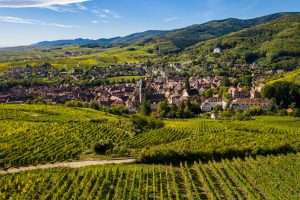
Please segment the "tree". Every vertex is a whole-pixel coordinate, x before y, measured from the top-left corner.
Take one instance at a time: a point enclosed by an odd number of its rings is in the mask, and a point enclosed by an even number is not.
[[[292,103],[295,107],[299,108],[300,106],[300,86],[296,84],[288,82],[277,82],[272,84],[266,85],[263,89],[262,94],[265,98],[274,99],[277,105],[281,108],[288,108]]]
[[[203,96],[207,98],[213,97],[213,90],[211,89],[209,89],[203,92]]]
[[[167,101],[161,101],[163,102],[159,102],[157,109],[157,114],[161,117],[166,117],[167,115],[170,111],[170,109],[167,103]]]
[[[224,77],[224,79],[222,81],[221,85],[225,87],[229,87],[231,83],[230,82],[229,78],[228,77]]]
[[[151,109],[149,101],[145,101],[147,100],[143,101],[140,107],[140,110],[141,114],[146,115],[150,115],[151,111]]]

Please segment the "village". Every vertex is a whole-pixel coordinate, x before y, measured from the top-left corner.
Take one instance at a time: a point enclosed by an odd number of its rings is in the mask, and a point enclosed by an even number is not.
[[[94,102],[101,106],[110,107],[125,107],[131,112],[137,112],[141,104],[145,101],[149,102],[151,110],[155,111],[160,102],[165,101],[170,105],[179,105],[184,102],[191,101],[197,104],[202,112],[211,112],[217,107],[224,109],[230,108],[236,110],[244,110],[255,107],[265,110],[271,109],[272,105],[272,101],[261,97],[262,86],[257,87],[254,83],[251,88],[242,87],[238,85],[229,87],[226,93],[213,92],[219,90],[222,84],[224,78],[220,76],[209,76],[205,77],[195,76],[190,77],[178,76],[168,76],[162,71],[158,72],[153,70],[151,76],[146,76],[146,70],[142,68],[135,68],[131,74],[143,75],[144,78],[137,81],[130,81],[119,83],[102,84],[94,85],[88,87],[84,85],[75,85],[64,81],[57,84],[45,84],[17,85],[1,90],[0,95],[0,103],[31,103],[42,102],[52,104],[63,104],[69,101]],[[20,74],[27,76],[33,74],[42,77],[46,77],[50,80],[59,77],[66,80],[67,72],[49,69],[49,66],[45,65],[39,69],[33,69],[29,67],[20,69],[16,68],[11,71],[6,72],[5,76],[19,78]],[[108,71],[106,73],[92,69],[90,73],[100,79],[112,72]],[[74,70],[71,75],[74,80],[79,80],[84,73],[79,70]],[[118,75],[122,75],[122,70],[114,70]],[[180,65],[170,65],[174,67],[180,68]],[[154,72],[157,75],[153,76]]]

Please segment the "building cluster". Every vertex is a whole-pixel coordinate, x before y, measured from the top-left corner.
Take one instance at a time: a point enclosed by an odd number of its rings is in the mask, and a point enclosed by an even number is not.
[[[136,84],[131,84],[121,84],[101,86],[89,88],[80,87],[76,87],[68,85],[52,86],[32,86],[28,88],[19,86],[10,88],[9,90],[3,91],[0,94],[0,103],[22,103],[31,102],[36,100],[40,100],[49,103],[64,103],[73,100],[77,100],[86,102],[95,101],[102,105],[107,106],[112,106],[123,105],[125,106],[130,97],[134,95]]]
[[[219,87],[221,83],[221,77],[193,77],[189,78],[181,77],[167,77],[169,78],[162,77],[151,79],[144,81],[141,91],[138,95],[142,96],[141,101],[145,95],[147,99],[150,103],[153,110],[156,109],[157,103],[161,101],[165,100],[171,105],[178,105],[186,101],[191,100],[200,101],[200,97],[203,92],[208,89],[215,88]]]
[[[260,91],[261,93],[261,87],[256,87],[258,88],[253,87],[250,91],[244,88],[238,87],[231,87],[228,91],[229,98],[225,99],[225,98],[214,97],[206,99],[201,105],[201,110],[204,112],[209,112],[213,111],[216,107],[219,107],[223,109],[229,108],[235,110],[246,110],[253,107],[262,109],[263,110],[270,110],[272,106],[272,101],[268,99],[261,98]]]
[[[202,112],[210,112],[216,107],[239,109],[246,109],[252,107],[258,107],[266,110],[271,107],[271,101],[260,98],[260,88],[253,88],[249,91],[240,87],[233,87],[229,89],[228,94],[230,98],[226,100],[218,96],[204,99],[202,93],[210,89],[216,89],[220,87],[222,81],[222,77],[201,77],[195,76],[188,78],[181,76],[168,76],[165,75],[154,78],[146,78],[136,83],[106,84],[89,87],[67,83],[62,83],[54,85],[48,85],[16,86],[0,91],[0,103],[20,103],[31,102],[37,100],[41,100],[50,103],[64,103],[73,100],[78,100],[86,102],[94,101],[103,106],[126,106],[130,111],[135,112],[143,101],[147,100],[150,104],[152,110],[156,109],[159,102],[164,101],[171,105],[178,105],[189,100],[199,102]],[[55,69],[48,65],[44,65],[36,68],[31,67],[19,68],[14,68],[7,72],[4,76],[17,79],[34,74],[43,77],[53,77],[69,75]],[[81,80],[83,76],[89,76],[96,77],[100,74],[104,75],[103,69],[93,68],[83,72],[82,69],[76,69],[71,72],[71,76],[75,80]],[[144,74],[143,68],[136,68],[135,71],[139,74]],[[107,68],[109,74],[113,68]],[[174,64],[175,68],[179,66]],[[117,71],[114,73],[121,73]]]
[[[71,70],[67,71],[64,68],[58,69],[49,64],[44,64],[39,66],[33,67],[29,65],[25,67],[15,67],[8,70],[0,74],[0,80],[6,80],[10,79],[21,80],[26,80],[30,81],[34,79],[47,79],[48,81],[60,79],[66,80],[70,79],[75,81],[82,80],[107,79],[105,78],[120,76],[145,76],[146,72],[143,66],[139,66],[127,64],[121,65],[112,65],[108,67],[96,67],[96,66],[89,68],[75,68]]]

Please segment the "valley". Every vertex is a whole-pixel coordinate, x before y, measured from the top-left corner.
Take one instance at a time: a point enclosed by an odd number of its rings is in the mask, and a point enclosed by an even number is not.
[[[300,12],[283,12],[250,19],[227,18],[170,30],[153,30],[107,39],[84,39],[44,41],[27,46],[0,48],[0,200],[21,199],[91,199],[148,199],[188,200],[201,199],[262,199],[299,199],[300,189],[299,181],[300,151]],[[109,10],[101,10],[103,19],[121,17]],[[59,24],[41,24],[47,27]],[[32,25],[37,21],[30,21],[26,23]],[[85,7],[77,7],[83,12]]]

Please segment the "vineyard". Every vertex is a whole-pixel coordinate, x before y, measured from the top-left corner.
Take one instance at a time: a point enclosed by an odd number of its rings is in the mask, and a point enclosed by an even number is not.
[[[104,156],[132,156],[144,163],[170,163],[199,160],[206,162],[210,160],[219,160],[224,158],[243,157],[250,156],[283,154],[300,152],[300,120],[292,117],[275,117],[265,116],[249,121],[216,121],[204,119],[176,120],[166,120],[163,128],[150,130],[136,134],[129,119],[89,109],[79,108],[68,108],[60,106],[32,105],[0,105],[0,168],[5,168],[75,160],[81,159],[91,152],[93,145],[104,140],[111,140],[114,147]]]
[[[181,160],[194,160],[200,158],[205,161],[225,158],[239,157],[274,154],[282,153],[299,152],[300,148],[300,120],[295,118],[273,117],[268,116],[249,121],[215,121],[200,119],[196,119],[184,121],[169,121],[163,129],[155,130],[142,134],[130,139],[128,143],[129,147],[137,149],[135,152],[140,158],[142,162],[157,163],[166,163]]]
[[[91,110],[83,110],[52,106],[17,106],[5,105],[0,110],[0,168],[6,168],[18,166],[34,165],[42,163],[72,160],[78,160],[81,154],[91,149],[93,144],[102,140],[111,140],[116,144],[120,144],[130,133],[118,126],[118,118]]]
[[[103,167],[92,167],[75,170],[61,169],[54,169],[35,171],[9,175],[0,176],[0,199],[84,199],[153,199],[186,199],[190,200],[199,199],[253,199],[257,200],[262,199],[285,199],[294,200],[299,199],[300,187],[298,183],[300,175],[300,159],[299,155],[294,154],[285,156],[249,158],[244,161],[238,159],[230,160],[223,160],[220,162],[210,162],[206,164],[199,162],[190,165],[183,163],[177,166],[167,165],[127,165]]]
[[[110,139],[117,143],[123,140],[127,135],[124,131],[101,124],[95,123],[49,123],[36,124],[36,123],[3,121],[0,123],[2,133],[0,140],[0,167],[21,166],[32,164],[51,162],[56,162],[75,159],[79,159],[80,154],[89,149],[91,149],[91,145],[98,141],[105,139]],[[14,130],[9,130],[5,132],[6,126],[8,130],[15,127]]]

